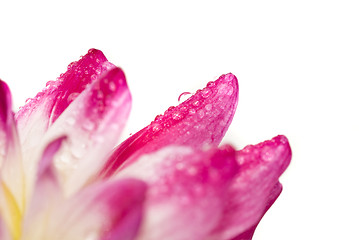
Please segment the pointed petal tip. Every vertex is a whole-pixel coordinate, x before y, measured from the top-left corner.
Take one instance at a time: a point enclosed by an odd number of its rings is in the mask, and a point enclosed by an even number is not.
[[[5,82],[0,79],[0,127],[4,128],[8,119],[8,118],[11,114],[12,110],[11,109],[12,102],[11,98],[11,94],[10,90],[8,86]]]
[[[131,108],[132,98],[129,90],[127,84],[125,75],[121,68],[117,67],[113,67],[112,69],[108,71],[99,78],[98,81],[94,82],[94,86],[91,87],[91,93],[88,98],[86,102],[87,110],[87,115],[97,118],[102,116],[101,115],[111,108],[116,107],[122,104],[122,110],[124,114],[128,114],[130,112],[124,109]]]
[[[270,163],[278,165],[281,173],[287,168],[291,160],[292,152],[289,143],[288,139],[283,135],[279,135],[269,140],[267,140],[256,145],[249,145],[237,152],[237,159],[240,165],[249,164],[253,163],[254,164]]]
[[[164,146],[173,144],[188,145],[195,147],[201,148],[212,145],[218,145],[225,134],[233,118],[236,109],[238,98],[238,83],[237,79],[233,74],[229,73],[221,76],[214,82],[209,82],[205,88],[197,91],[194,95],[176,107],[171,107],[167,109],[163,115],[158,115],[149,125],[130,137],[117,147],[99,174],[101,177],[108,177],[116,172],[121,165],[130,157],[134,159],[138,156],[143,153],[154,151]]]
[[[69,105],[72,101],[76,99],[83,90],[103,73],[112,68],[114,65],[107,61],[107,59],[101,51],[96,49],[90,49],[87,54],[81,57],[80,59],[69,64],[66,72],[62,74],[54,81],[47,82],[46,87],[33,98],[28,99],[24,106],[20,108],[16,115],[17,121],[26,120],[35,112],[39,109],[45,117],[45,120],[50,120],[51,125]]]

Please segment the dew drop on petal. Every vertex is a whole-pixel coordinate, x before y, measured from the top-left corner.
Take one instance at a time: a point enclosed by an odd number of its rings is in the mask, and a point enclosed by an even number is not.
[[[161,130],[161,125],[159,124],[154,124],[154,127],[153,125],[152,130],[155,132],[159,132],[157,131]]]
[[[92,74],[91,77],[92,82],[93,81],[97,78],[96,74]]]
[[[198,100],[194,102],[191,104],[194,106],[199,106],[200,104],[200,102]]]
[[[212,92],[209,88],[206,88],[202,90],[201,94],[203,98],[208,98],[210,96]]]
[[[83,124],[82,127],[84,130],[92,131],[95,127],[95,123],[92,121],[88,119],[86,119]]]
[[[56,81],[49,81],[46,83],[46,87],[48,87],[48,88],[56,84]]]
[[[172,114],[172,118],[175,120],[179,120],[183,118],[183,115],[181,113],[177,112],[176,112]]]
[[[197,174],[198,172],[198,171],[195,167],[191,166],[193,167],[189,167],[187,171],[188,174],[193,176]]]
[[[74,125],[76,121],[75,118],[71,117],[70,117],[66,119],[66,123],[70,125]]]
[[[98,99],[102,99],[104,96],[103,92],[99,90],[98,92],[97,90],[97,97]]]
[[[207,83],[207,87],[211,87],[215,86],[215,82],[213,81],[211,81]]]
[[[76,99],[79,94],[78,92],[73,92],[75,93],[72,93],[68,96],[67,101],[69,103],[70,103],[74,100]]]
[[[212,109],[212,103],[211,105],[210,103],[206,105],[205,108],[208,112],[209,111]]]
[[[115,91],[116,89],[116,84],[113,82],[109,82],[109,86],[108,86],[110,91]]]
[[[203,110],[201,108],[198,112],[198,114],[199,118],[203,118],[205,114]]]
[[[228,86],[227,89],[227,95],[229,96],[233,94],[233,87],[232,86]]]
[[[189,92],[183,92],[183,93],[179,95],[178,100],[178,102],[182,102],[186,100],[191,96],[188,96],[192,93]]]

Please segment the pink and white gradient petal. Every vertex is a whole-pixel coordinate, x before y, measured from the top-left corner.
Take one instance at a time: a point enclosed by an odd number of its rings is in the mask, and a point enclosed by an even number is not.
[[[44,150],[38,166],[34,189],[25,214],[22,229],[22,239],[34,240],[37,239],[45,239],[49,218],[54,212],[58,208],[62,205],[65,200],[64,195],[57,177],[56,170],[53,166],[53,160],[55,155],[66,140],[66,137],[61,137],[48,144]]]
[[[81,92],[85,89],[87,85],[91,83],[96,79],[104,72],[113,67],[112,63],[109,63],[101,51],[94,49],[90,49],[88,53],[82,57],[79,61],[71,63],[68,67],[67,71],[58,78],[57,81],[51,81],[47,83],[46,87],[33,98],[28,100],[24,106],[20,108],[16,115],[17,124],[21,130],[20,135],[22,142],[32,141],[34,137],[40,137],[45,133],[49,126],[53,124],[62,113]]]
[[[62,149],[55,159],[55,165],[60,174],[61,182],[67,195],[74,193],[88,181],[103,164],[109,153],[116,145],[129,115],[132,101],[124,73],[120,68],[115,67],[106,72],[96,80],[67,108],[50,128],[45,136],[45,142],[62,135],[66,135],[68,138]]]
[[[139,228],[142,218],[143,201],[144,201],[146,187],[144,183],[140,181],[132,179],[124,179],[95,185],[85,189],[69,200],[64,205],[57,209],[47,228],[48,239],[59,240],[86,239],[111,240],[119,239],[128,240],[134,239]]]
[[[24,207],[24,179],[21,150],[16,127],[12,110],[12,103],[11,94],[9,89],[5,82],[0,80],[0,165],[2,187],[7,189],[3,190],[6,191],[14,197],[16,204],[20,211],[23,211]]]
[[[171,107],[162,115],[157,116],[155,120],[149,125],[130,137],[117,147],[103,169],[98,175],[102,178],[107,178],[114,174],[122,167],[123,163],[129,164],[143,154],[155,151],[165,146],[173,144],[186,145],[201,148],[204,146],[218,145],[225,134],[233,118],[238,100],[238,82],[236,77],[232,74],[227,74],[221,76],[217,81],[208,83],[207,86],[176,107]]]
[[[241,237],[235,239],[250,239],[257,225],[264,214],[280,194],[282,187],[278,181],[279,178],[289,164],[291,159],[291,150],[287,138],[280,135],[272,139],[255,145],[249,145],[242,150],[237,152],[237,160],[240,170],[229,190],[226,203],[226,209],[218,227],[213,231],[209,239],[214,240],[224,240],[231,239],[240,234],[245,234]]]
[[[118,239],[131,240],[136,236],[142,217],[142,205],[145,197],[146,185],[141,181],[132,179],[128,179],[98,183],[90,187],[84,189],[70,198],[66,198],[62,193],[60,187],[57,183],[56,171],[52,161],[54,157],[68,139],[64,138],[60,138],[49,144],[44,152],[38,172],[33,198],[25,219],[24,228],[23,239],[30,240],[40,239],[67,240],[76,239],[113,240]],[[46,199],[42,196],[48,196]]]
[[[11,236],[7,228],[4,220],[1,215],[0,213],[0,239],[3,240],[11,240]]]
[[[221,218],[224,207],[225,194],[238,170],[238,166],[235,157],[235,152],[233,148],[229,146],[219,149],[215,148],[207,151],[203,151],[187,146],[180,146],[172,145],[152,153],[142,155],[136,162],[119,172],[116,177],[120,178],[129,177],[136,177],[146,182],[149,186],[145,206],[145,216],[138,240],[156,240],[161,239],[180,240],[185,239],[200,240],[205,238],[213,228],[217,225]]]

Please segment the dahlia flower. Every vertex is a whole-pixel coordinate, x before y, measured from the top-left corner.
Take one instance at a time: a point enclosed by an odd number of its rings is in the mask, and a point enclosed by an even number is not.
[[[264,214],[277,198],[282,189],[278,179],[287,167],[291,158],[291,150],[286,137],[282,136],[236,151],[231,145],[218,146],[230,124],[236,109],[238,97],[238,82],[233,74],[223,75],[176,107],[170,107],[163,115],[159,115],[148,125],[117,146],[118,140],[130,112],[131,97],[123,71],[108,61],[100,50],[91,49],[85,56],[69,65],[67,71],[56,80],[48,82],[45,88],[14,114],[11,109],[12,100],[8,86],[0,80],[0,239],[53,240],[72,240],[76,239],[93,240],[131,240],[216,240],[251,239],[257,225]]]

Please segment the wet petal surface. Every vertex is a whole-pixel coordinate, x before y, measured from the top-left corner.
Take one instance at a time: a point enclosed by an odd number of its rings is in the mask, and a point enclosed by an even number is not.
[[[258,223],[264,214],[273,203],[280,193],[282,188],[278,181],[278,179],[290,163],[291,157],[291,150],[287,139],[283,136],[278,136],[270,140],[254,145],[249,145],[242,150],[237,152],[237,161],[240,167],[240,170],[229,190],[229,194],[227,198],[226,206],[223,217],[220,222],[220,225],[213,231],[210,239],[230,239],[245,231],[247,236],[254,231],[255,227]],[[253,227],[253,231],[246,232]]]
[[[69,240],[74,239],[104,239],[108,240],[113,239],[120,239],[129,240],[133,239],[137,233],[142,217],[142,206],[144,199],[146,187],[144,183],[137,180],[127,179],[101,183],[96,184],[81,191],[70,198],[66,198],[58,182],[58,180],[53,162],[54,157],[68,140],[67,138],[59,138],[48,145],[44,152],[38,171],[36,185],[29,209],[25,217],[23,231],[22,239],[26,240],[45,239],[65,239]]]
[[[147,183],[149,187],[145,207],[145,219],[138,238],[140,240],[168,239],[175,240],[188,239],[199,240],[204,238],[218,223],[221,218],[224,207],[224,197],[226,192],[238,170],[238,166],[235,160],[235,151],[229,145],[219,150],[214,149],[203,152],[189,147],[179,146],[168,146],[158,151],[143,155],[140,159],[119,173],[116,177],[135,177],[141,179]]]
[[[105,178],[114,174],[125,161],[129,162],[133,161],[139,156],[145,153],[151,152],[171,144],[189,145],[193,147],[201,148],[205,146],[218,145],[226,132],[232,120],[237,105],[238,97],[238,83],[236,77],[231,74],[227,74],[221,76],[217,81],[208,83],[206,88],[199,90],[191,97],[176,107],[171,107],[162,115],[157,116],[155,120],[149,125],[132,136],[118,146],[104,167],[101,171],[100,176]]]

